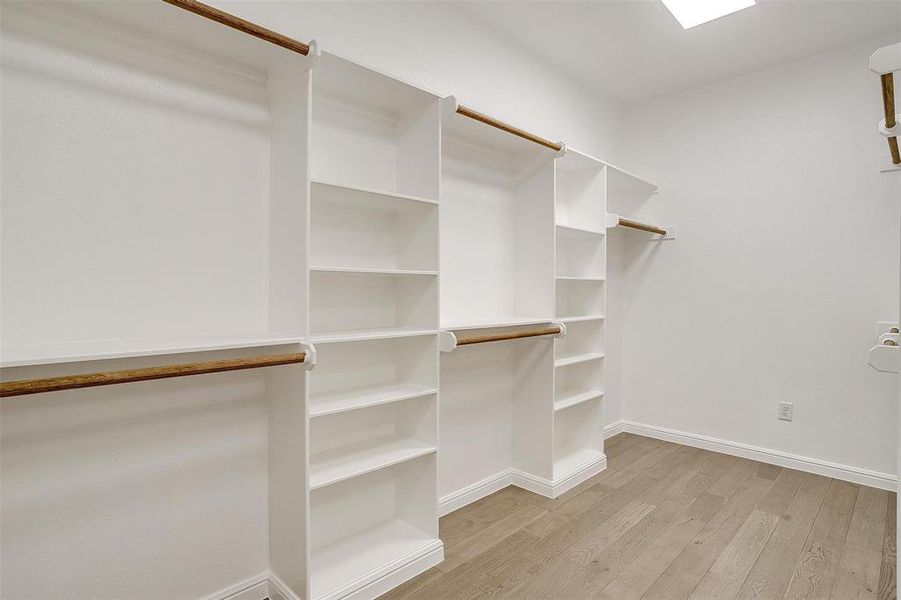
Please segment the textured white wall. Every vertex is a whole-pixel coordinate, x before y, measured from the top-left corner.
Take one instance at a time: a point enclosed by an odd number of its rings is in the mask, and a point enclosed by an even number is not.
[[[886,142],[873,131],[882,111],[878,78],[867,70],[869,54],[889,38],[830,52],[629,108],[625,163],[652,178],[662,189],[653,206],[637,210],[678,226],[678,240],[661,244],[634,245],[626,255],[624,369],[627,419],[891,474],[896,473],[895,376],[875,373],[867,364],[867,349],[874,344],[876,321],[897,318],[899,263],[898,251],[901,174],[878,174],[877,168],[887,155]],[[777,421],[777,402],[794,402],[794,422]]]
[[[316,39],[324,50],[336,53],[442,95],[455,94],[461,103],[553,140],[563,140],[569,145],[604,159],[616,161],[620,133],[621,107],[601,97],[586,85],[562,73],[543,59],[540,45],[526,47],[468,14],[460,2],[320,2],[215,0],[217,6],[301,40]]]

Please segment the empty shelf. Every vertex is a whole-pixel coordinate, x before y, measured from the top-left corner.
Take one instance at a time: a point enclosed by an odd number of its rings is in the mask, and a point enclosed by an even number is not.
[[[553,472],[555,480],[568,475],[600,459],[604,456],[601,452],[591,449],[581,448],[562,452],[554,462]]]
[[[310,417],[316,417],[399,401],[411,399],[437,393],[437,389],[422,385],[404,382],[375,386],[364,386],[331,392],[310,395]]]
[[[416,270],[394,269],[372,268],[337,267],[319,266],[313,266],[309,269],[315,272],[338,273],[400,275],[427,276],[437,276],[438,272],[433,270]]]
[[[388,438],[365,442],[321,453],[311,456],[310,475],[310,488],[316,489],[435,452],[436,447],[410,438]]]
[[[358,341],[432,335],[436,335],[438,330],[432,329],[398,328],[381,328],[376,329],[348,331],[326,332],[322,332],[314,333],[311,337],[312,343],[330,343],[350,341]]]
[[[554,366],[557,367],[563,367],[568,365],[577,364],[593,360],[598,360],[604,358],[604,353],[596,353],[590,352],[588,353],[576,353],[563,355],[555,359]]]
[[[558,411],[592,400],[603,397],[603,392],[599,390],[589,390],[589,391],[578,393],[565,395],[555,399],[554,406],[554,411]]]
[[[298,344],[304,340],[298,337],[265,332],[228,335],[218,335],[185,339],[114,339],[65,342],[54,342],[28,345],[4,344],[0,366],[8,367],[65,363],[96,360],[165,355],[223,350]]]
[[[600,320],[604,320],[605,317],[602,315],[586,315],[584,316],[579,316],[563,317],[555,319],[564,323],[571,322],[589,321]]]
[[[605,281],[605,278],[600,276],[577,276],[557,275],[556,280],[571,281],[599,282]]]
[[[605,236],[605,231],[563,224],[557,224],[556,227],[561,230],[561,233],[567,233],[571,232],[577,234],[595,236]]]
[[[399,201],[404,201],[438,205],[437,201],[432,199],[360,186],[351,185],[313,179],[312,184],[313,194],[340,194],[344,202],[365,204],[370,206],[374,204],[383,205]]]
[[[442,323],[441,330],[456,331],[470,329],[488,329],[539,324],[549,324],[555,320],[552,318],[542,318],[526,317],[520,318],[498,317],[493,318],[466,320],[443,324]]]
[[[312,598],[319,598],[384,567],[411,555],[429,550],[431,546],[440,547],[440,540],[399,519],[393,519],[339,541],[313,551],[311,559]]]

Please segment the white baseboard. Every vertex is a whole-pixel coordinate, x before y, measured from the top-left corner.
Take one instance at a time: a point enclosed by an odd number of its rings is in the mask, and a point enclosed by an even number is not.
[[[438,515],[443,516],[460,508],[503,489],[512,484],[512,469],[507,469],[444,496],[439,499]]]
[[[623,432],[623,427],[624,421],[620,420],[613,423],[604,426],[603,435],[605,440],[610,438]]]
[[[214,593],[202,598],[202,600],[261,600],[269,595],[269,583],[270,573],[267,571],[257,575],[236,583]]]
[[[438,539],[424,545],[416,551],[354,581],[347,582],[345,586],[321,598],[330,600],[372,600],[441,562],[444,557],[443,543]],[[266,572],[232,585],[201,600],[261,600],[268,597],[272,600],[301,600],[278,576],[271,572]]]
[[[437,539],[415,551],[372,573],[367,574],[326,595],[319,597],[323,600],[371,600],[380,596],[443,561],[444,557],[444,543]]]
[[[609,427],[619,426],[621,430],[626,432],[749,459],[877,488],[896,492],[898,478],[894,475],[836,463],[756,446],[630,421],[624,420]]]
[[[605,469],[607,464],[606,454],[597,460],[586,464],[576,471],[556,480],[548,480],[523,471],[511,468],[497,473],[439,498],[438,516],[443,516],[485,497],[512,485],[549,498],[555,498]]]
[[[268,579],[268,595],[271,600],[301,600],[275,573],[270,572]]]
[[[607,466],[607,459],[606,454],[602,454],[599,458],[583,465],[578,469],[553,481],[551,498],[556,498],[565,492],[605,470]]]

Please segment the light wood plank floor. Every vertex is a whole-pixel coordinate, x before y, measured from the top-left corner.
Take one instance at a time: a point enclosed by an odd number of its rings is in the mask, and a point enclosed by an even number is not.
[[[383,596],[382,600],[556,599],[765,599],[895,599],[895,494],[749,460],[623,433],[607,441],[609,469],[553,501],[511,486],[440,519],[440,528],[446,554],[446,561]]]

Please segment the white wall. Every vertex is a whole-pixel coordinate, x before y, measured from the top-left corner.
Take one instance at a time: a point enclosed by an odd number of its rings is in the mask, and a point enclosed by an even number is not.
[[[896,473],[895,376],[875,373],[867,364],[867,349],[874,344],[876,321],[897,318],[899,262],[898,251],[901,174],[879,174],[876,166],[888,156],[886,142],[873,131],[882,111],[878,78],[867,70],[869,53],[892,40],[884,38],[629,107],[625,163],[661,185],[659,197],[635,212],[679,227],[676,242],[630,245],[626,254],[624,364],[625,419],[891,474]],[[777,421],[777,402],[794,402],[794,422]]]
[[[607,160],[617,159],[622,107],[603,98],[583,83],[565,75],[542,58],[540,47],[527,48],[496,30],[469,16],[464,2],[316,2],[217,0],[212,3],[223,9],[301,40],[316,39],[323,50],[336,53],[441,95],[454,94],[461,103],[553,140],[563,140],[570,146]]]

